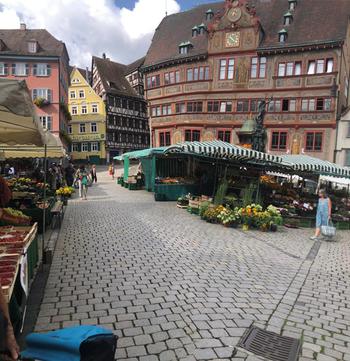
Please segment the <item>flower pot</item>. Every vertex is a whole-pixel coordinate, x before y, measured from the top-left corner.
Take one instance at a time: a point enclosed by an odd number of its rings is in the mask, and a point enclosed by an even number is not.
[[[247,224],[243,224],[242,228],[243,230],[244,231],[248,231],[249,229],[249,225]]]
[[[272,232],[276,232],[278,227],[277,226],[276,224],[272,224],[270,225],[270,229]]]

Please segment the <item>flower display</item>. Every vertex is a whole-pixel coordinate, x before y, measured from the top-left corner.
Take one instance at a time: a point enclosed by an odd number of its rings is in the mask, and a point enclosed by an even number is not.
[[[70,197],[75,191],[73,187],[71,187],[65,186],[67,187],[62,187],[57,190],[56,191],[56,195],[58,195],[66,197]]]

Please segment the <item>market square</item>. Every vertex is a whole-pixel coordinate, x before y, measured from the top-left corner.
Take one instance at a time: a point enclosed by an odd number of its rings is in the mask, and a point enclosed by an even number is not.
[[[0,360],[47,361],[173,361],[220,360],[321,361],[350,360],[350,108],[349,91],[350,1],[344,0],[172,0],[122,0],[93,2],[84,0],[78,5],[72,1],[51,0],[50,9],[37,8],[36,0],[0,0]]]

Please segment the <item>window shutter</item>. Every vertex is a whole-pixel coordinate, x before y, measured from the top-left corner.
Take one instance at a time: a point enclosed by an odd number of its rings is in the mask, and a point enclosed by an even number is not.
[[[11,70],[12,74],[12,75],[16,75],[16,64],[12,64],[12,72]]]
[[[33,64],[33,75],[37,75],[37,64]]]
[[[29,64],[25,64],[25,74],[28,75],[29,75]]]
[[[50,76],[51,74],[51,65],[49,64],[47,64],[47,76]]]
[[[32,94],[33,100],[37,98],[37,89],[33,89],[32,92]]]
[[[47,95],[48,99],[47,100],[51,102],[52,102],[52,93],[51,89],[48,89],[47,91]]]

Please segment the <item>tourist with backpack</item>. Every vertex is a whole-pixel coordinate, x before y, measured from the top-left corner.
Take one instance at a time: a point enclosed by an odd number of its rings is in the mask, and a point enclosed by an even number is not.
[[[89,174],[86,169],[84,165],[81,165],[78,170],[76,174],[76,178],[78,179],[79,191],[79,195],[81,199],[87,200],[87,188],[89,181]]]

